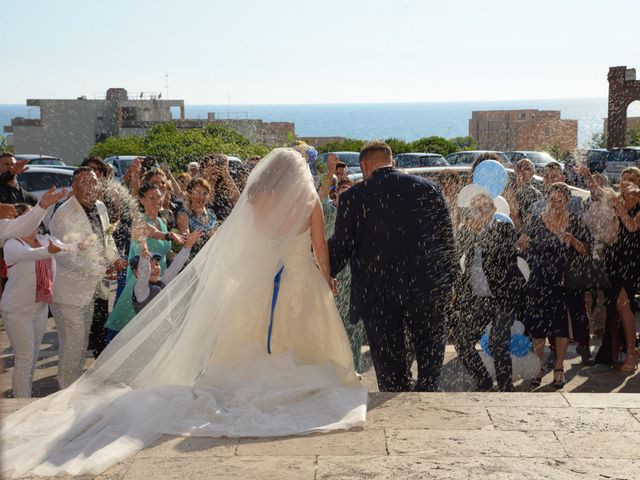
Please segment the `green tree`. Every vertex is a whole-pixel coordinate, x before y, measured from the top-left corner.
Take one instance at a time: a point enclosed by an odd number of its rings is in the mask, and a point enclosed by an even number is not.
[[[607,146],[607,139],[604,133],[605,132],[599,132],[593,134],[589,144],[590,148],[606,148]]]
[[[7,138],[1,135],[0,136],[0,151],[4,151],[8,149]]]
[[[362,148],[364,144],[364,141],[355,139],[345,139],[337,142],[333,142],[321,147],[318,147],[317,149],[319,153],[325,153],[339,151],[350,151],[359,152]]]
[[[449,139],[449,141],[457,145],[459,150],[473,150],[477,149],[477,141],[473,137],[469,136],[460,136]]]
[[[404,140],[393,137],[384,140],[390,147],[394,155],[399,154],[405,153],[413,151],[411,148],[412,143],[408,143]]]
[[[626,135],[626,145],[629,146],[640,146],[640,125],[639,127],[631,128],[627,130]]]
[[[189,162],[200,160],[204,155],[212,153],[222,153],[246,158],[253,155],[265,155],[269,149],[266,145],[252,144],[247,138],[236,132],[219,124],[207,124],[203,128],[187,129],[178,129],[174,123],[169,122],[155,126],[148,130],[144,136],[133,136],[111,137],[93,147],[90,153],[103,158],[110,155],[151,155],[167,163],[176,171],[183,171]]]
[[[459,150],[459,146],[455,143],[442,137],[436,136],[422,138],[410,143],[410,151],[415,152],[437,153],[444,156]]]

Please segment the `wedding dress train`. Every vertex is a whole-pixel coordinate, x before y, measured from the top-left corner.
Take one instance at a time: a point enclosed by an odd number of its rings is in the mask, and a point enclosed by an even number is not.
[[[2,425],[3,473],[8,476],[100,473],[165,434],[196,436],[258,437],[306,434],[365,425],[367,395],[355,374],[349,343],[331,293],[315,263],[311,248],[310,232],[305,227],[317,198],[308,168],[301,156],[291,149],[275,149],[253,170],[244,192],[231,216],[186,269],[142,311],[114,340],[87,373],[68,388],[33,403],[6,418]],[[273,312],[273,326],[268,335],[274,297],[274,276],[284,266]]]

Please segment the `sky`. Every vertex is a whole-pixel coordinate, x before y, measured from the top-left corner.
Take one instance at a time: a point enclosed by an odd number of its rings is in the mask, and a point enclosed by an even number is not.
[[[3,0],[0,5],[3,22],[0,62],[7,69],[0,77],[0,103],[24,104],[26,98],[93,98],[111,87],[123,87],[132,92],[162,92],[165,99],[167,73],[169,98],[184,99],[187,104],[284,104],[410,102],[607,97],[607,68],[616,65],[637,66],[640,79],[640,39],[637,26],[640,10],[639,0],[384,0],[210,0],[40,0],[18,1]]]

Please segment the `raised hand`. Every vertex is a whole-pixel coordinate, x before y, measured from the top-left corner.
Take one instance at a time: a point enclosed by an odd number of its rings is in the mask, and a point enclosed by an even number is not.
[[[64,248],[57,245],[51,240],[49,240],[49,243],[47,249],[49,253],[53,255],[63,251],[65,252],[70,250],[68,248]]]
[[[185,239],[184,244],[184,248],[191,248],[202,238],[203,232],[200,230],[195,230],[184,236]]]
[[[173,232],[168,233],[168,238],[173,242],[179,245],[184,245],[185,241],[185,237],[181,235],[179,235]]]
[[[55,204],[66,196],[68,192],[67,189],[63,188],[60,191],[56,192],[56,187],[52,186],[46,192],[41,199],[39,204],[41,208],[46,209]]]
[[[29,160],[18,160],[14,165],[9,168],[9,172],[13,175],[18,175],[28,170],[29,169],[28,164]]]
[[[328,173],[330,174],[334,174],[336,170],[337,164],[339,160],[339,159],[337,155],[333,153],[332,153],[328,156],[327,161]]]
[[[0,204],[0,219],[13,219],[17,217],[17,212],[14,205],[10,204]]]

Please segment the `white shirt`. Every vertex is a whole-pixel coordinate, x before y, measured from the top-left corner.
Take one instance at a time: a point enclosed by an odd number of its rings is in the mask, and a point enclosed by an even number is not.
[[[56,266],[55,257],[48,252],[48,245],[50,239],[58,246],[73,251],[78,249],[77,244],[64,244],[55,238],[48,235],[36,235],[36,239],[42,247],[34,248],[27,244],[16,239],[9,239],[4,246],[4,258],[7,265],[8,280],[0,301],[0,310],[8,312],[17,311],[26,306],[34,305],[36,294],[36,274],[35,261],[52,256],[52,282],[55,277]],[[63,255],[69,252],[61,252],[55,255]]]

